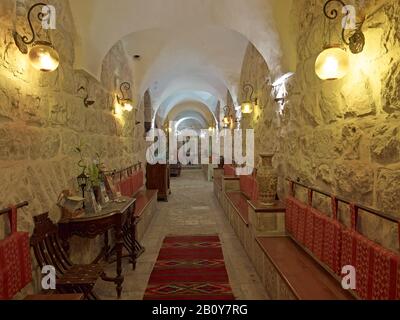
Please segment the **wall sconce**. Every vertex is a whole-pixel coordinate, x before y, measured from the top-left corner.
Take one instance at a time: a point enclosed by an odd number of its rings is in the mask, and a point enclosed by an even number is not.
[[[329,10],[329,6],[334,2],[339,3],[342,7],[342,13],[345,14],[345,20],[343,20],[342,33],[341,35],[343,43],[347,45],[353,54],[358,54],[363,51],[365,44],[365,37],[362,31],[362,27],[366,17],[363,17],[360,23],[356,23],[356,14],[354,6],[347,5],[341,0],[328,0],[325,4],[323,10],[325,17],[331,20],[334,20],[338,18],[339,14],[337,9]],[[324,50],[319,55],[316,60],[315,69],[316,73],[321,80],[335,80],[343,78],[347,74],[349,67],[349,58],[347,52],[339,45],[328,44],[324,46]],[[346,38],[346,34],[349,29],[354,30],[350,37]]]
[[[231,113],[231,108],[229,106],[225,106],[224,109],[224,114],[225,114],[223,119],[224,127],[224,128],[228,128],[231,124],[233,120],[233,117]]]
[[[361,22],[356,23],[356,14],[355,7],[351,5],[347,5],[341,0],[328,0],[325,4],[323,10],[325,17],[331,20],[335,20],[338,16],[338,12],[336,9],[328,10],[328,8],[332,2],[338,2],[342,7],[342,12],[346,17],[346,23],[343,22],[342,31],[342,39],[345,44],[350,47],[350,51],[354,54],[358,54],[362,52],[364,48],[365,44],[365,37],[362,31],[362,28],[365,21],[365,16],[362,17]],[[354,30],[350,37],[346,40],[346,30]]]
[[[256,105],[258,105],[258,99],[256,98],[254,103],[253,100],[254,88],[251,84],[247,84],[243,86],[243,92],[247,93],[246,94],[246,100],[241,104],[241,110],[242,114],[250,114],[253,112],[255,104]],[[249,98],[248,100],[247,98],[248,96]],[[249,94],[250,91],[250,96]]]
[[[339,46],[326,46],[322,52],[318,55],[315,65],[315,71],[319,78],[323,80],[335,80],[343,78],[348,72],[350,64],[348,55],[346,51]]]
[[[35,41],[36,37],[36,34],[32,24],[31,17],[30,17],[33,10],[38,7],[47,7],[47,5],[43,3],[37,3],[30,8],[27,15],[27,19],[29,24],[32,35],[32,39],[30,41],[27,36],[21,36],[18,32],[14,31],[13,35],[15,43],[21,53],[26,54],[29,52],[29,59],[32,66],[37,70],[45,72],[50,72],[54,71],[58,68],[60,59],[58,52],[54,48],[51,42],[47,41],[40,41],[42,40]],[[42,22],[45,17],[45,13],[40,12],[37,17]],[[32,47],[28,51],[28,45],[32,45]]]
[[[81,90],[82,91],[86,94],[83,101],[85,106],[86,108],[87,106],[87,108],[95,103],[95,101],[87,99],[89,98],[89,95],[87,89],[85,87],[81,86],[78,90],[78,94]]]
[[[130,112],[133,110],[133,103],[131,99],[126,96],[125,95],[124,91],[128,93],[131,87],[131,86],[129,82],[122,82],[120,86],[120,90],[122,97],[121,97],[117,95],[117,99],[118,103],[122,106],[123,110]]]

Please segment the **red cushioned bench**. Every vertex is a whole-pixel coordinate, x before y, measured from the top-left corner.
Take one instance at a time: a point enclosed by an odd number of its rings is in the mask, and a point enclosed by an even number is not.
[[[231,184],[235,185],[235,182],[238,181],[238,177],[236,175],[236,170],[234,166],[232,165],[224,165],[223,168],[216,168],[215,167],[213,176],[214,192],[221,205],[224,206],[224,193],[228,190],[232,189]]]
[[[272,299],[287,300],[295,299],[302,300],[347,300],[352,298],[350,293],[342,289],[338,281],[335,279],[299,246],[288,237],[261,237],[256,240],[264,257],[263,264],[264,268],[262,276],[267,291]]]
[[[287,209],[286,216],[286,229],[290,237],[276,238],[261,237],[257,239],[258,246],[256,252],[264,254],[263,268],[261,272],[264,278],[266,289],[273,298],[308,299],[331,299],[354,298],[372,300],[391,300],[400,298],[400,255],[385,248],[370,240],[358,232],[356,227],[358,223],[358,205],[350,205],[352,228],[348,228],[338,221],[338,199],[332,196],[332,218],[313,207],[313,189],[308,190],[308,204],[304,203],[290,195],[286,202]],[[340,287],[342,266],[353,265],[356,270],[356,289],[352,291],[346,291]],[[308,284],[313,283],[312,289]],[[285,290],[280,290],[281,286]]]
[[[148,190],[144,189],[144,173],[142,169],[133,171],[129,169],[124,177],[120,177],[120,181],[117,183],[117,187],[120,191],[123,196],[131,197],[136,198],[134,215],[137,226],[137,240],[141,240],[143,237],[151,221],[154,214],[157,200],[158,190]]]
[[[236,178],[238,185],[236,190],[225,192],[223,206],[225,212],[228,216],[229,221],[242,244],[246,250],[250,248],[254,239],[250,230],[249,223],[249,200],[257,201],[258,197],[258,186],[256,180],[253,176],[241,176]]]
[[[255,177],[251,176],[239,176],[239,183],[240,191],[234,191],[226,192],[226,196],[228,200],[232,206],[236,211],[236,212],[248,227],[249,221],[248,202],[249,200],[256,201],[258,200],[258,185]]]

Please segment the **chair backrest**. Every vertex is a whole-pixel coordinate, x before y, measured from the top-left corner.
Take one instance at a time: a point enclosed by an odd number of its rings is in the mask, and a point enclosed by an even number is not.
[[[34,251],[35,257],[40,268],[46,265],[54,266],[58,274],[64,274],[73,265],[70,261],[60,242],[58,234],[58,227],[49,219],[48,212],[34,217],[35,227],[30,242],[31,246]]]
[[[236,174],[236,170],[234,166],[230,165],[224,165],[224,175],[227,176],[235,176]]]
[[[259,190],[257,181],[255,177],[251,175],[247,175],[249,176],[240,176],[240,191],[250,200],[254,201],[258,200],[259,194]]]

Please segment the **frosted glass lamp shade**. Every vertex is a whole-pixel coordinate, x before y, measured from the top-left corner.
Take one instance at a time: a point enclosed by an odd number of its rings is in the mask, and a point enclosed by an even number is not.
[[[323,80],[335,80],[343,78],[348,73],[349,67],[349,59],[348,55],[346,51],[338,47],[330,47],[322,51],[317,58],[315,65],[315,70],[318,77]]]
[[[58,68],[59,64],[59,55],[56,50],[52,47],[51,43],[43,41],[37,41],[32,47],[29,52],[29,59],[31,64],[36,70],[46,72],[50,72],[54,71]]]

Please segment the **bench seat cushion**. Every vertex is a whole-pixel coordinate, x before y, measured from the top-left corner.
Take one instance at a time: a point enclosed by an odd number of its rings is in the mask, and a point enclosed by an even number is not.
[[[354,298],[346,290],[342,289],[341,285],[309,255],[299,246],[292,240],[288,237],[257,237],[257,241],[267,257],[271,262],[282,278],[285,279],[296,295],[301,300],[347,300]]]
[[[141,191],[135,195],[136,200],[135,205],[135,214],[134,212],[135,217],[139,217],[141,216],[148,205],[152,200],[156,199],[157,191],[158,190],[144,190],[146,191]]]
[[[248,207],[248,199],[240,192],[228,192],[227,195],[228,198],[245,224],[249,226]]]

